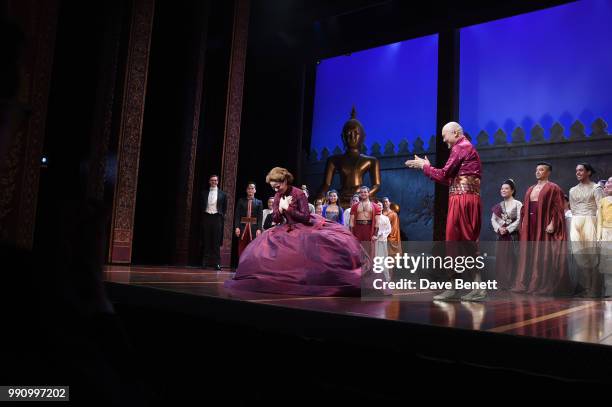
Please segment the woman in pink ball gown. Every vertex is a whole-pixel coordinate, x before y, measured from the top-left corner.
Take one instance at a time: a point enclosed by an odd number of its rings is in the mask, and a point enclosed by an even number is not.
[[[308,296],[359,296],[361,291],[362,266],[369,264],[370,260],[362,249],[359,242],[348,230],[338,223],[329,221],[318,215],[309,213],[307,198],[301,189],[292,186],[293,176],[285,168],[275,167],[267,175],[266,180],[276,192],[274,197],[272,217],[277,226],[267,230],[247,246],[242,255],[234,278],[225,282],[225,286],[231,289]]]

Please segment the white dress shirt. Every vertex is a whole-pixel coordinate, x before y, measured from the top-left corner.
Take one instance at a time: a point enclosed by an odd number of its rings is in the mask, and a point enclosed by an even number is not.
[[[210,214],[214,214],[218,213],[217,207],[217,203],[218,187],[214,187],[216,188],[210,188],[209,192],[208,197],[206,212],[206,213]]]
[[[265,220],[268,214],[272,213],[272,210],[265,208],[267,209],[263,209],[262,213],[262,217],[263,221],[261,222],[265,222]]]

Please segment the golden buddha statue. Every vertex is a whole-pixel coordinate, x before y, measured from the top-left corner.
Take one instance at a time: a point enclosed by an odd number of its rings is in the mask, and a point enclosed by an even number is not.
[[[366,136],[365,131],[362,125],[356,118],[356,112],[354,107],[352,108],[350,119],[344,124],[341,136],[346,150],[344,154],[338,154],[330,156],[327,160],[324,176],[324,181],[319,191],[319,196],[322,197],[330,188],[335,173],[339,171],[341,184],[339,202],[342,207],[349,207],[353,195],[358,192],[360,186],[364,185],[363,180],[364,174],[369,173],[371,184],[369,193],[371,199],[374,198],[377,192],[380,188],[381,181],[380,164],[376,157],[364,155],[361,152]]]

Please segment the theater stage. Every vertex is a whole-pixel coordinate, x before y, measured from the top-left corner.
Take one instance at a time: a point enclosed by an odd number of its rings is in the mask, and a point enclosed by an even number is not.
[[[565,299],[498,293],[479,303],[461,302],[432,302],[433,292],[413,293],[407,302],[397,295],[381,301],[363,301],[358,298],[326,297],[303,297],[245,292],[227,292],[222,281],[232,277],[232,273],[190,268],[106,266],[104,276],[111,301],[121,306],[136,306],[150,309],[189,315],[230,325],[249,327],[273,334],[297,336],[311,340],[348,343],[423,359],[457,363],[495,371],[516,372],[521,375],[542,376],[565,381],[610,381],[612,377],[609,367],[612,363],[612,300]]]

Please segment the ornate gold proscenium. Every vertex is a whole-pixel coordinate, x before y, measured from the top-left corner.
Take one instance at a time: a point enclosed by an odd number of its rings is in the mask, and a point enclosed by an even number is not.
[[[376,157],[364,155],[361,152],[366,135],[363,126],[356,118],[356,114],[355,107],[353,107],[349,120],[344,124],[341,136],[345,149],[345,153],[330,156],[327,160],[324,176],[324,180],[319,192],[321,198],[330,188],[335,173],[339,172],[340,176],[341,186],[339,203],[343,207],[348,207],[353,195],[358,192],[360,186],[364,185],[363,180],[364,174],[369,173],[371,185],[367,185],[370,189],[370,197],[374,198],[380,187],[381,182],[380,165]]]

